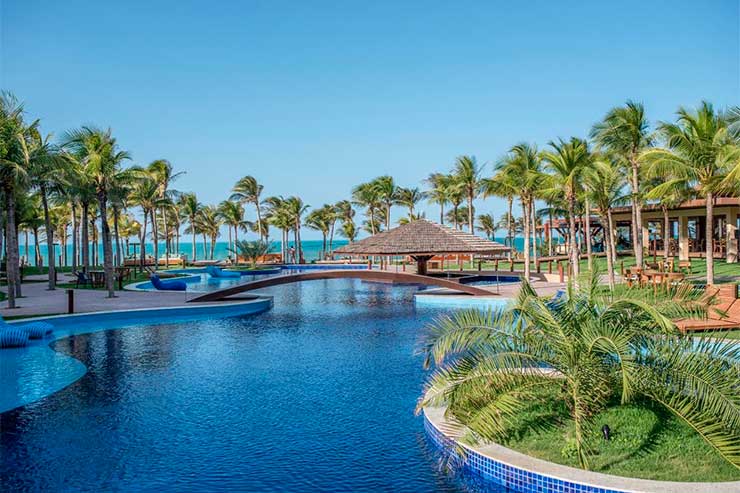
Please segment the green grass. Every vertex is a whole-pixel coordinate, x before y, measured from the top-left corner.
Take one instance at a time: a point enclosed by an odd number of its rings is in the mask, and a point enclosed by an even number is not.
[[[740,470],[726,462],[698,435],[682,421],[661,408],[647,403],[635,403],[627,405],[615,405],[595,416],[595,427],[588,441],[595,451],[591,459],[591,470],[615,475],[649,479],[675,481],[728,481],[740,479]],[[573,434],[572,422],[567,419],[568,413],[564,402],[553,394],[535,401],[530,408],[520,413],[510,428],[509,438],[501,444],[531,456],[572,467],[579,467],[572,438]],[[603,440],[600,429],[605,423],[611,428],[611,441]]]
[[[691,335],[697,337],[710,337],[719,339],[723,339],[740,340],[740,330],[716,330],[712,331],[702,331],[692,332]]]

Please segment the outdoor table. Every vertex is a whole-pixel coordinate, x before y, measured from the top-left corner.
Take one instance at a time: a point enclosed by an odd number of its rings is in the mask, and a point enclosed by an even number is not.
[[[105,285],[105,271],[101,270],[92,270],[88,273],[90,274],[93,287],[101,287]]]

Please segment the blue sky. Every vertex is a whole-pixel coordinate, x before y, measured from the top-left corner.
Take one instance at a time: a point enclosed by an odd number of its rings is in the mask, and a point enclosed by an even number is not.
[[[473,154],[481,163],[492,163],[515,143],[525,140],[544,146],[550,138],[586,135],[590,126],[610,108],[630,98],[645,102],[651,121],[670,119],[679,104],[692,106],[705,98],[723,107],[740,103],[738,0],[581,2],[557,1],[499,2],[276,2],[191,2],[187,1],[123,2],[2,0],[1,85],[24,99],[30,117],[41,118],[44,131],[57,134],[85,123],[111,128],[138,165],[163,157],[188,173],[175,183],[179,190],[196,191],[202,201],[214,204],[226,197],[237,178],[250,173],[264,183],[266,194],[299,195],[314,206],[347,198],[353,185],[388,172],[403,186],[417,186],[430,171],[447,171],[458,154]],[[478,203],[478,211],[499,214],[505,209],[499,200]],[[430,206],[427,217],[437,217],[436,209]]]

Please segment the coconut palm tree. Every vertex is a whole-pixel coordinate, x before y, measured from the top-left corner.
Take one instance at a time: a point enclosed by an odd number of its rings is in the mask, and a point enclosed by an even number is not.
[[[154,212],[156,208],[163,205],[163,201],[160,197],[159,189],[159,185],[149,173],[139,174],[138,179],[131,192],[130,197],[131,202],[141,208],[143,213],[143,223],[141,227],[141,240],[140,263],[142,270],[145,265],[146,255],[145,240],[150,219],[152,223],[152,237],[153,243],[157,243],[158,239],[156,223]],[[158,257],[155,257],[155,263],[158,263]]]
[[[352,244],[355,240],[357,235],[357,231],[356,226],[353,220],[343,220],[341,227],[341,234]]]
[[[228,247],[231,251],[236,248],[236,243],[238,240],[238,229],[246,227],[246,222],[244,219],[244,208],[241,203],[227,200],[220,203],[218,207],[218,213],[224,225],[226,225],[228,230]],[[233,244],[232,241],[232,227],[233,229]]]
[[[677,113],[677,123],[659,123],[658,130],[667,147],[648,149],[641,154],[640,161],[647,165],[649,176],[669,176],[674,178],[653,189],[655,194],[661,194],[682,183],[686,185],[685,189],[693,189],[695,194],[706,199],[706,247],[705,252],[707,268],[706,279],[708,284],[714,284],[713,237],[713,207],[715,198],[722,192],[727,174],[734,168],[740,167],[740,150],[728,130],[728,122],[721,113],[716,111],[710,103],[704,101],[695,112],[681,107]]]
[[[235,258],[244,258],[248,260],[252,269],[256,268],[258,260],[270,251],[270,244],[262,240],[253,241],[239,240],[235,240],[233,250],[230,246],[229,251],[235,254]]]
[[[434,203],[440,206],[440,224],[444,225],[445,213],[445,205],[450,202],[450,185],[452,181],[452,176],[442,173],[431,173],[425,181],[429,185],[430,189],[424,193],[430,203]]]
[[[374,190],[378,200],[383,206],[383,210],[386,230],[390,229],[391,221],[391,207],[397,202],[398,196],[398,189],[392,177],[388,175],[384,175],[376,178],[371,182],[370,187]]]
[[[65,136],[63,147],[71,154],[76,157],[76,161],[81,164],[95,191],[98,204],[102,234],[106,288],[108,292],[108,297],[115,297],[112,246],[112,240],[107,215],[108,194],[114,183],[120,175],[122,162],[131,158],[127,152],[119,150],[116,140],[112,135],[110,129],[104,130],[92,127],[84,127],[67,132]]]
[[[288,251],[289,233],[295,224],[289,212],[284,198],[279,196],[274,196],[266,198],[264,202],[267,208],[265,218],[267,222],[281,230],[281,255],[284,263],[288,263]]]
[[[203,235],[204,245],[204,256],[207,256],[207,238],[210,239],[210,259],[213,260],[215,253],[215,247],[217,240],[220,235],[220,228],[222,224],[220,216],[216,207],[211,205],[208,205],[201,208],[196,220],[196,224],[199,232]]]
[[[480,193],[481,186],[480,177],[483,167],[477,164],[475,157],[464,155],[458,157],[455,162],[452,175],[461,188],[465,198],[467,199],[467,221],[470,233],[474,235],[474,209],[473,202]]]
[[[335,204],[335,211],[337,219],[341,222],[341,234],[348,239],[351,244],[355,240],[357,232],[354,220],[355,215],[355,211],[352,206],[352,202],[348,200],[343,200]]]
[[[616,257],[615,228],[612,216],[612,208],[622,202],[624,198],[621,191],[625,183],[625,179],[618,164],[606,156],[599,156],[591,167],[584,172],[583,178],[586,191],[599,216],[604,232],[604,242],[607,261],[607,271],[609,287],[614,290],[615,284],[615,276],[614,261]]]
[[[185,193],[180,196],[178,201],[179,205],[180,216],[188,222],[188,229],[186,232],[192,233],[192,261],[197,261],[196,242],[197,227],[196,224],[202,205],[197,199],[196,193]]]
[[[591,138],[606,151],[621,158],[628,166],[630,171],[629,179],[632,195],[632,205],[633,215],[632,226],[633,246],[636,262],[639,267],[643,267],[642,222],[642,215],[641,210],[642,202],[640,182],[640,155],[653,144],[653,139],[649,129],[649,123],[645,115],[644,107],[642,103],[629,100],[623,106],[612,108],[605,116],[602,121],[594,125],[591,132]]]
[[[495,232],[498,226],[495,221],[493,214],[482,214],[478,215],[477,220],[477,225],[476,227],[478,231],[483,232],[488,239],[493,240]]]
[[[508,254],[509,259],[511,259],[513,249],[514,229],[513,202],[518,193],[512,177],[507,173],[502,173],[498,172],[491,178],[483,178],[481,185],[484,199],[493,196],[504,198],[507,202],[507,212],[501,217],[507,221],[500,229],[505,229],[507,233],[505,244],[510,247]]]
[[[509,154],[496,165],[496,174],[494,179],[498,182],[503,183],[517,190],[522,207],[524,231],[524,276],[528,279],[530,275],[530,245],[531,233],[536,225],[533,221],[534,201],[543,180],[542,161],[540,154],[535,146],[524,143],[513,146],[510,150]]]
[[[408,213],[409,217],[414,216],[416,205],[426,197],[426,193],[421,191],[418,187],[410,188],[398,187],[397,194],[396,204],[403,206],[408,208]]]
[[[328,204],[318,209],[315,209],[306,216],[305,222],[307,227],[321,232],[322,236],[322,241],[321,260],[325,259],[327,254],[327,239],[333,224],[336,220],[336,214],[333,206]]]
[[[577,201],[582,185],[582,174],[589,164],[591,157],[586,142],[574,137],[567,141],[561,140],[548,143],[552,150],[544,151],[542,155],[545,164],[550,173],[547,185],[550,195],[558,193],[565,195],[569,225],[569,258],[575,279],[579,276],[579,264],[580,254],[576,242],[576,226],[575,222]]]
[[[286,198],[284,204],[285,210],[293,225],[295,250],[298,263],[304,263],[303,250],[301,240],[301,229],[303,214],[310,208],[299,197],[291,196]]]
[[[639,400],[652,401],[685,422],[730,463],[740,467],[740,397],[737,392],[737,365],[733,363],[740,357],[740,346],[704,339],[701,343],[680,335],[672,322],[674,318],[703,315],[707,309],[702,290],[683,287],[670,293],[622,286],[615,290],[600,289],[597,275],[593,274],[578,290],[571,285],[562,300],[550,301],[540,298],[525,280],[518,296],[512,305],[497,311],[468,310],[440,317],[432,325],[422,347],[426,366],[436,365],[419,406],[446,404],[448,416],[471,431],[463,437],[470,441],[495,441],[506,437],[512,420],[535,400],[546,398],[563,400],[570,411],[576,452],[581,467],[588,469],[592,443],[599,435],[594,417],[616,399],[623,404]]]
[[[357,205],[366,209],[366,217],[368,221],[369,231],[373,235],[380,231],[377,222],[378,212],[381,207],[380,195],[377,189],[372,182],[367,182],[354,187],[352,191],[352,202]]]
[[[147,167],[147,171],[158,185],[158,191],[160,202],[162,206],[153,211],[155,218],[153,224],[157,223],[156,216],[160,213],[164,229],[165,245],[165,258],[169,259],[170,250],[169,249],[169,223],[165,219],[165,213],[164,209],[172,206],[173,200],[177,194],[176,190],[171,190],[170,186],[173,181],[184,174],[184,172],[174,172],[174,168],[170,162],[164,159],[159,159],[150,163]],[[154,241],[154,255],[158,260],[158,241]]]
[[[0,183],[5,203],[5,220],[7,263],[8,291],[8,308],[16,308],[16,297],[21,295],[20,271],[19,269],[20,259],[17,232],[16,213],[16,197],[24,189],[28,182],[28,135],[37,124],[26,125],[23,119],[23,105],[11,94],[3,91],[0,95]]]
[[[266,238],[265,232],[263,231],[264,227],[261,211],[261,194],[263,190],[263,186],[253,177],[248,175],[237,181],[232,190],[231,200],[252,204],[256,207],[258,234],[261,239]]]

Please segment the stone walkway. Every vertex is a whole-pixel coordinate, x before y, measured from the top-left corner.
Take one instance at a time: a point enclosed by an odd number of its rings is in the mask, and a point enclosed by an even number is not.
[[[172,292],[146,292],[116,291],[116,298],[107,298],[107,291],[87,289],[74,289],[75,313],[144,308],[184,306],[189,298],[195,297],[196,293]],[[7,301],[2,302],[3,307],[0,311],[1,316],[22,316],[62,314],[67,313],[67,288],[58,288],[53,291],[49,291],[47,282],[23,283],[22,290],[24,297],[16,300],[17,309],[7,309]],[[59,283],[72,282],[71,277],[59,275]],[[33,281],[37,277],[45,280],[45,276],[29,276]]]

